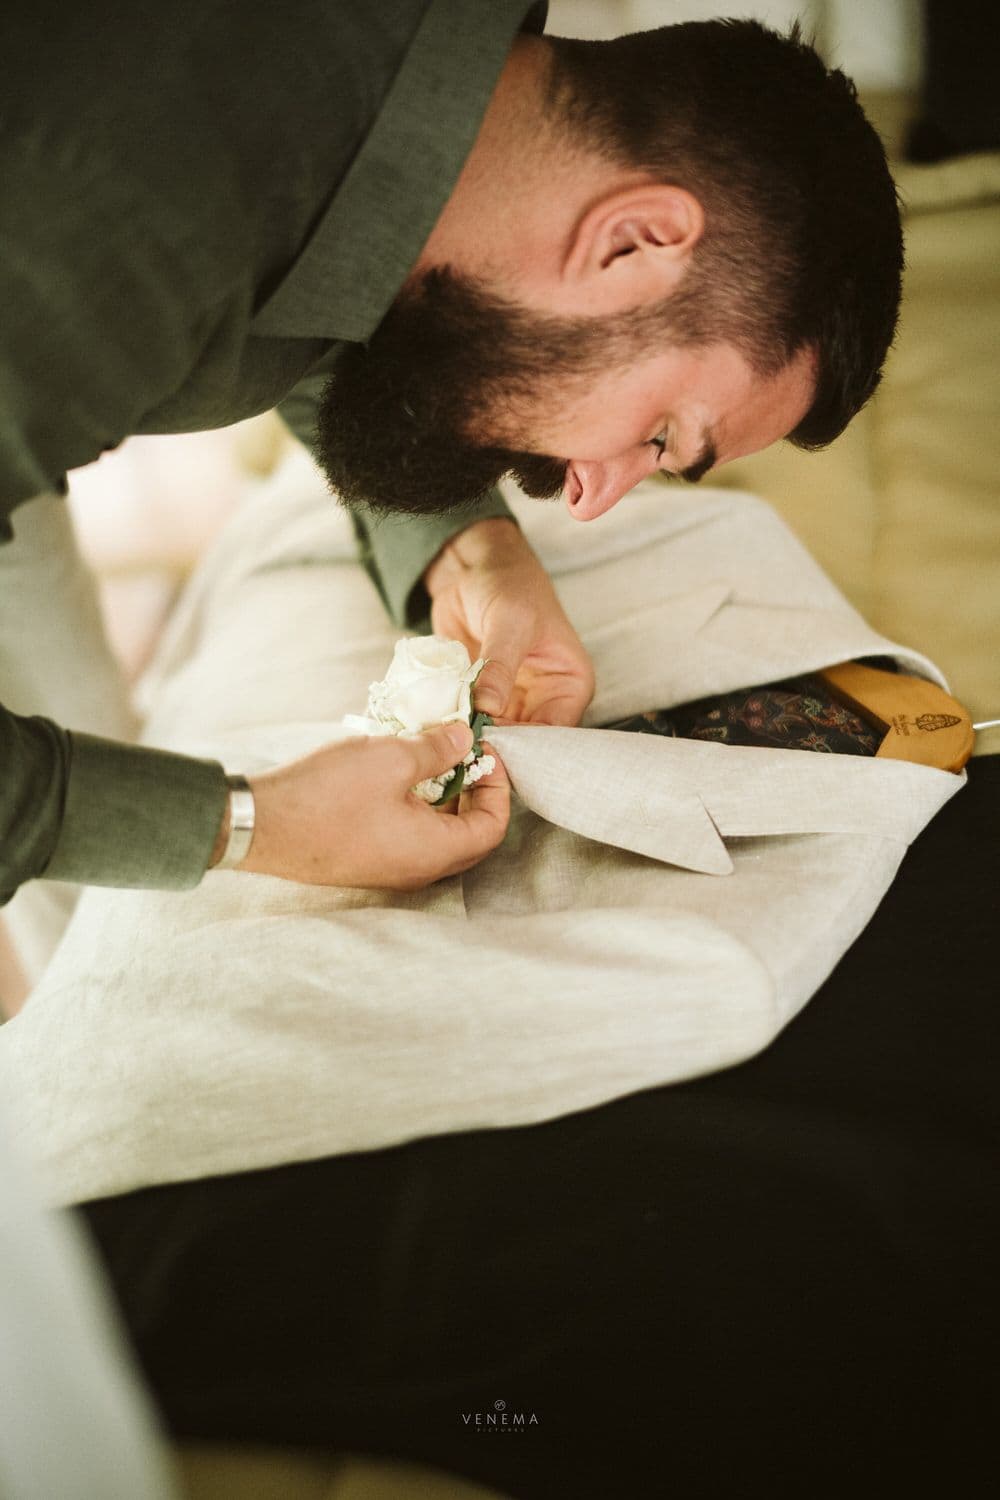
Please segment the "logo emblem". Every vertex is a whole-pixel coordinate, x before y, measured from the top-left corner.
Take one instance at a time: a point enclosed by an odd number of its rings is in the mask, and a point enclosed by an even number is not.
[[[958,716],[946,714],[922,713],[915,720],[916,727],[922,731],[929,732],[952,727],[962,722]]]

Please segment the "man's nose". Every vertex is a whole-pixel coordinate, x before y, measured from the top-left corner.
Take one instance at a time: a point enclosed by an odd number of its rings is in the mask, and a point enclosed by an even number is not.
[[[649,451],[644,451],[629,456],[607,461],[572,460],[568,467],[564,497],[569,514],[579,521],[590,521],[606,513],[626,494],[652,471]]]

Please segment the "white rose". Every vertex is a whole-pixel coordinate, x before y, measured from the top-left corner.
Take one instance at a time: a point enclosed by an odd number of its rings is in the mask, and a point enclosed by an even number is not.
[[[472,722],[471,692],[485,661],[471,662],[463,644],[436,636],[405,638],[397,643],[394,656],[384,679],[370,685],[366,715],[345,715],[344,726],[354,732],[369,735],[398,735],[453,721]],[[418,782],[411,790],[422,800],[433,805],[450,796],[463,785],[472,785],[495,768],[493,756],[478,758],[471,748],[459,767],[446,770],[437,777]],[[461,783],[455,779],[459,770],[463,771]]]
[[[370,686],[368,713],[377,723],[400,727],[397,732],[415,732],[440,723],[469,720],[471,712],[471,690],[483,662],[471,663],[467,650],[461,643],[435,636],[403,638],[397,643],[393,659],[385,678]]]

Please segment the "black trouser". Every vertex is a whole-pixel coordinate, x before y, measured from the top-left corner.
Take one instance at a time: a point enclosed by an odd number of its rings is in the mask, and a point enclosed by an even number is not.
[[[427,1460],[523,1497],[739,1496],[759,1490],[804,1499],[901,1494],[904,1482],[933,1479],[945,1494],[973,1494],[971,1477],[996,1431],[999,1240],[997,1207],[998,862],[1000,858],[1000,756],[971,763],[970,783],[919,838],[874,920],[800,1018],[757,1060],[699,1081],[650,1091],[541,1126],[438,1137],[402,1147],[143,1191],[86,1206],[152,1386],[177,1436],[318,1445]]]

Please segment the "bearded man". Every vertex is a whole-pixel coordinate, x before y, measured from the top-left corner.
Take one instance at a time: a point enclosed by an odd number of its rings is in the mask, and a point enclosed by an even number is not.
[[[416,802],[408,788],[458,761],[471,737],[453,726],[414,739],[349,741],[245,781],[215,764],[79,732],[126,723],[59,499],[66,473],[137,432],[174,432],[226,425],[281,403],[294,431],[314,445],[335,492],[353,506],[362,550],[394,619],[412,627],[425,619],[490,660],[478,683],[477,708],[521,719],[576,724],[592,693],[592,668],[548,581],[493,486],[506,473],[539,498],[563,493],[571,516],[591,521],[656,469],[696,480],[714,466],[785,438],[809,448],[831,441],[872,394],[896,324],[902,254],[896,198],[880,144],[844,75],[827,69],[795,32],[785,39],[753,22],[692,23],[596,44],[541,36],[546,7],[519,0],[398,0],[372,6],[241,7],[224,0],[169,7],[105,0],[71,12],[41,0],[6,16],[0,442],[0,555],[5,573],[0,638],[0,896],[36,877],[110,885],[192,886],[212,864],[331,884],[412,887],[469,867],[503,838],[509,798],[502,770],[476,786],[451,818]]]

